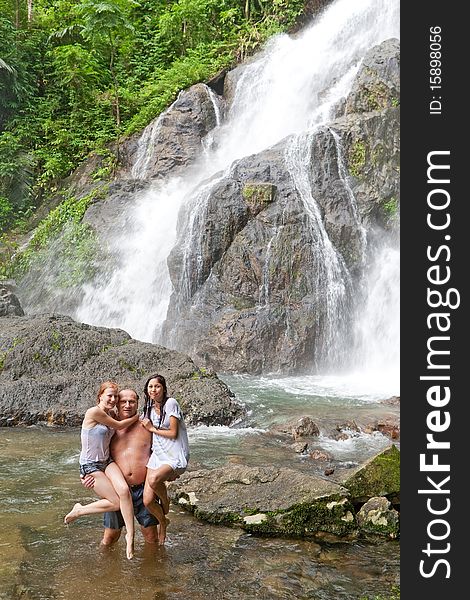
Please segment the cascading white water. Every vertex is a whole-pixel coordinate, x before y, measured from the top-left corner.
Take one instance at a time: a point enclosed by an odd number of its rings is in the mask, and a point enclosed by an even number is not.
[[[152,159],[155,142],[161,129],[161,125],[163,118],[167,111],[164,111],[158,118],[150,123],[144,130],[138,141],[138,145],[135,159],[131,171],[132,177],[136,179],[144,179],[148,176],[149,168]]]
[[[374,252],[372,263],[366,273],[364,280],[364,304],[359,310],[356,322],[356,335],[357,345],[355,349],[355,368],[351,374],[352,378],[356,377],[367,380],[367,385],[372,389],[385,389],[394,390],[395,395],[399,393],[399,361],[400,339],[399,335],[400,307],[400,253],[396,244],[389,244],[383,246]]]
[[[217,172],[221,175],[228,170],[234,161],[267,148],[289,135],[309,135],[320,125],[328,123],[332,109],[347,92],[364,54],[373,46],[391,37],[399,37],[399,2],[395,0],[337,0],[308,28],[294,39],[286,35],[275,36],[257,59],[245,66],[237,84],[230,110],[224,122],[219,122],[201,152],[199,164],[164,183],[155,184],[149,191],[139,197],[122,217],[122,230],[114,233],[117,239],[111,241],[110,254],[114,261],[107,276],[100,276],[95,283],[87,286],[83,302],[75,316],[80,320],[97,325],[121,327],[139,340],[164,342],[159,332],[165,318],[172,288],[166,261],[176,239],[177,216],[183,204],[191,207],[187,233],[186,264],[200,253],[200,225],[211,186],[219,177],[207,183]],[[328,239],[321,234],[320,238],[327,252],[326,280],[332,284],[328,294],[336,304],[344,293],[344,270]],[[294,176],[301,187],[302,174],[295,162],[295,143],[300,160],[299,137],[294,140],[290,154]],[[141,153],[142,160],[134,166],[134,177],[145,177],[145,153]],[[313,222],[317,221],[314,204],[308,199],[307,203]]]
[[[311,162],[310,152],[311,146],[309,139],[312,134],[305,136],[301,135],[295,136],[286,151],[286,162],[294,184],[301,198],[313,232],[312,236],[315,247],[316,266],[315,271],[316,282],[315,287],[318,298],[323,298],[322,304],[325,308],[326,314],[322,317],[323,329],[318,340],[315,359],[317,364],[324,366],[330,366],[333,358],[337,358],[337,349],[344,332],[344,319],[346,315],[348,294],[347,289],[351,284],[348,271],[341,256],[335,249],[326,231],[319,207],[311,192],[310,171],[309,166]]]
[[[159,327],[165,318],[172,289],[167,264],[167,258],[173,246],[176,234],[177,209],[181,203],[182,182],[176,177],[164,183],[157,183],[147,192],[137,197],[130,215],[126,213],[120,216],[120,223],[114,227],[108,239],[108,272],[100,275],[98,280],[84,286],[84,299],[76,312],[76,318],[80,321],[96,325],[121,328],[128,332],[135,338],[144,341],[157,341],[159,334]]]

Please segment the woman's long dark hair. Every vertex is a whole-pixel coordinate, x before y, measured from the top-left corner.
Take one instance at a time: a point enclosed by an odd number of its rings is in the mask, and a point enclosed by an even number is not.
[[[145,383],[144,388],[144,393],[145,401],[143,411],[143,417],[151,419],[152,400],[150,398],[148,392],[148,388],[149,382],[153,379],[157,379],[162,386],[164,394],[160,412],[160,416],[158,425],[153,424],[159,429],[164,417],[164,406],[168,398],[168,394],[166,381],[163,376],[158,374],[154,374],[149,377]]]

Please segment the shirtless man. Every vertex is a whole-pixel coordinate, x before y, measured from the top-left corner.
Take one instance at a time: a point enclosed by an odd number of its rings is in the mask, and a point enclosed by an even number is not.
[[[152,435],[138,421],[127,428],[115,431],[110,444],[110,454],[121,470],[130,488],[134,509],[135,516],[140,525],[145,541],[152,544],[158,544],[158,522],[155,517],[148,512],[143,503],[142,497],[146,475],[146,467],[151,450]],[[121,513],[117,511],[104,513],[104,531],[102,544],[108,546],[114,543],[119,539],[124,522]],[[138,407],[138,395],[134,389],[125,389],[119,392],[117,405],[118,417],[124,419],[136,414]],[[88,488],[94,487],[94,480],[91,474],[82,479],[83,485]]]

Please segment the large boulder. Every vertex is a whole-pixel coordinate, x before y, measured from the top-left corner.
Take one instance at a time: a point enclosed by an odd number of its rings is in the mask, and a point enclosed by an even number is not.
[[[380,536],[397,537],[399,530],[399,515],[397,510],[390,505],[393,500],[396,504],[400,489],[399,472],[399,452],[394,445],[353,469],[340,469],[332,476],[327,478],[307,470],[274,466],[256,467],[239,464],[228,464],[221,468],[189,470],[177,480],[169,484],[168,490],[172,502],[191,512],[198,518],[209,523],[236,526],[254,534],[294,537],[305,537],[319,541],[324,540],[333,541],[354,539],[359,535],[372,533]]]
[[[152,121],[141,133],[139,137],[133,136],[120,150],[121,165],[120,177],[126,176],[139,179],[164,178],[170,173],[174,175],[181,169],[195,162],[201,153],[203,140],[208,133],[215,127],[217,120],[218,103],[222,104],[222,100],[206,84],[198,83],[185,90],[181,91],[176,101],[157,118]]]
[[[393,444],[358,467],[351,469],[337,469],[332,478],[339,484],[343,485],[349,491],[351,500],[354,504],[363,503],[375,496],[385,496],[396,499],[399,495],[400,491],[400,450]]]
[[[136,341],[122,330],[97,327],[75,322],[69,316],[47,315],[2,318],[0,336],[0,425],[29,424],[44,421],[51,424],[78,425],[81,421],[85,410],[95,403],[97,390],[102,381],[113,380],[122,386],[131,386],[137,390],[143,402],[143,386],[148,376],[156,372],[161,373],[167,380],[169,393],[180,402],[187,424],[230,424],[244,414],[244,409],[235,401],[233,393],[213,372],[199,368],[185,355],[153,344]]]
[[[344,105],[344,112],[347,114],[373,111],[398,106],[400,102],[400,43],[398,39],[391,39],[385,41],[381,44],[370,49],[363,59],[360,70]]]
[[[321,540],[354,537],[357,527],[352,506],[347,497],[347,490],[335,483],[291,469],[274,467],[251,467],[240,465],[228,465],[217,469],[187,472],[178,480],[169,485],[169,493],[173,502],[194,513],[196,517],[210,523],[238,526],[249,532],[270,535],[294,537],[305,537]]]

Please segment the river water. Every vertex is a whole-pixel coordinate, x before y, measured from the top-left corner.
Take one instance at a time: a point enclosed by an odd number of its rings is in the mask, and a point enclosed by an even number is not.
[[[136,539],[136,557],[130,562],[126,558],[122,539],[111,551],[100,548],[101,516],[87,516],[67,527],[63,526],[63,516],[76,501],[87,502],[95,499],[78,482],[79,430],[34,426],[26,428],[0,428],[1,455],[0,460],[0,560],[1,600],[80,600],[91,595],[97,598],[130,598],[134,600],[219,599],[312,599],[325,600],[374,598],[380,594],[385,595],[399,580],[399,541],[392,541],[321,545],[305,540],[255,537],[240,530],[202,523],[175,505],[171,509],[167,543],[164,548],[151,548],[145,545],[139,530]],[[355,434],[347,440],[337,441],[327,436],[328,424],[348,420],[364,423],[375,416],[385,416],[399,409],[379,403],[385,397],[380,390],[366,393],[355,391],[353,379],[335,377],[259,378],[244,376],[223,376],[249,411],[247,419],[233,427],[189,427],[191,454],[190,468],[218,466],[235,461],[251,464],[282,464],[301,469],[314,469],[312,462],[296,454],[284,443],[267,432],[268,427],[306,413],[316,420],[322,432],[318,440],[318,447],[328,451],[336,464],[354,463],[389,445],[391,440],[379,434]]]

